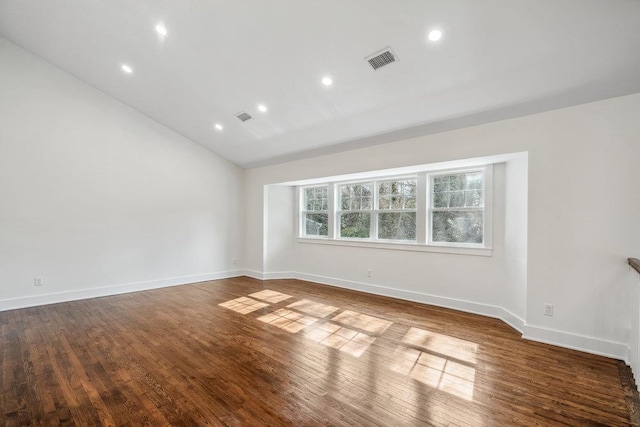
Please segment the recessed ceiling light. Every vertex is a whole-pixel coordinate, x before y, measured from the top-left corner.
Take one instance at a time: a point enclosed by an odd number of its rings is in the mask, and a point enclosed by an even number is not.
[[[333,82],[331,78],[329,77],[325,77],[322,79],[322,83],[326,86],[328,86],[332,85]]]
[[[221,124],[217,123],[213,126],[219,131],[222,131],[223,130],[223,126]]]
[[[165,37],[168,33],[166,28],[163,23],[158,23],[155,27],[156,32],[162,37]]]
[[[121,68],[125,73],[130,74],[134,71],[133,70],[132,67],[126,64],[122,64],[121,67]]]
[[[260,112],[265,112],[267,111],[267,107],[265,105],[261,104],[259,104],[258,107],[257,107]]]
[[[430,41],[435,42],[440,40],[442,36],[442,34],[441,30],[436,29],[429,31],[428,37]]]

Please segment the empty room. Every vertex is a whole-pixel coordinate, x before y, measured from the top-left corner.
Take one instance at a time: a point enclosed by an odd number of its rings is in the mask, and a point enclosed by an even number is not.
[[[239,1],[0,0],[0,425],[418,426],[640,426],[640,259],[640,0],[461,0]]]

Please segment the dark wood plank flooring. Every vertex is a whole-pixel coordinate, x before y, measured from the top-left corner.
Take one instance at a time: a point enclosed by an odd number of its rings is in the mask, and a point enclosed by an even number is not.
[[[619,426],[636,425],[634,385],[623,362],[524,340],[500,320],[293,280],[261,281],[243,277],[231,279],[11,311],[0,312],[0,425],[97,425],[360,426],[434,425],[438,426],[593,425]]]

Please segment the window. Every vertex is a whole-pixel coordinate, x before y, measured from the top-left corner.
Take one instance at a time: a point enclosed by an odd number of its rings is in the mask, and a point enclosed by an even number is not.
[[[474,172],[437,175],[431,177],[431,240],[433,242],[482,244],[484,231],[484,213],[483,172],[479,171]]]
[[[302,209],[302,225],[303,223],[302,235],[307,236],[328,236],[328,226],[329,222],[328,205],[328,186],[305,188]]]
[[[383,181],[378,183],[378,192],[377,233],[378,239],[389,240],[399,240],[416,241],[416,215],[417,211],[416,198],[416,179],[405,179],[403,180]]]
[[[339,227],[339,236],[342,238],[369,238],[371,234],[371,219],[372,197],[372,183],[357,183],[351,184],[340,185],[339,189],[340,199],[340,210],[338,211]]]
[[[425,171],[412,176],[388,177],[363,181],[329,183],[323,186],[305,187],[300,188],[301,205],[300,218],[302,226],[300,236],[310,238],[321,237],[330,242],[359,245],[380,244],[409,247],[445,247],[473,249],[490,249],[492,165],[459,170],[439,171]],[[450,249],[454,252],[465,252],[462,250]]]

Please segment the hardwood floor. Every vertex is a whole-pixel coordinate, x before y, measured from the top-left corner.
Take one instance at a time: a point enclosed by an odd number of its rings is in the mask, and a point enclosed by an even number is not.
[[[0,313],[1,340],[0,357],[0,425],[126,425],[359,426],[435,425],[439,426],[590,425],[623,426],[637,424],[632,380],[622,362],[524,340],[500,320],[293,280],[261,281],[243,277],[197,284],[4,312]]]

